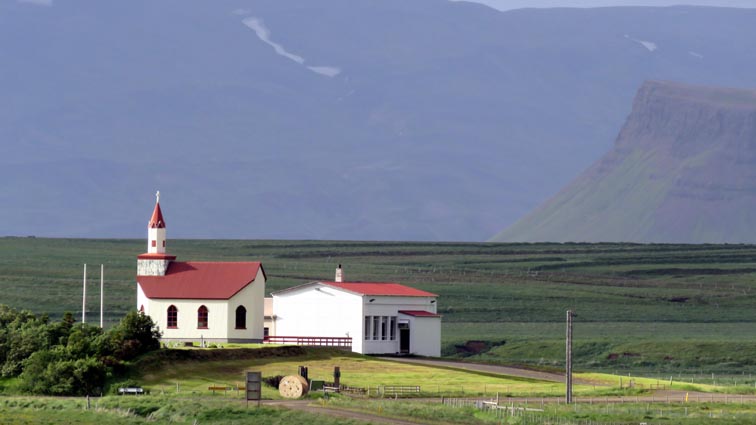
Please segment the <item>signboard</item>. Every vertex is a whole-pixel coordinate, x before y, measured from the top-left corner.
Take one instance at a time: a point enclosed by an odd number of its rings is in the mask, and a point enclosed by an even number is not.
[[[262,380],[262,372],[247,372],[246,377],[246,396],[247,404],[250,400],[257,401],[259,406],[261,398]]]

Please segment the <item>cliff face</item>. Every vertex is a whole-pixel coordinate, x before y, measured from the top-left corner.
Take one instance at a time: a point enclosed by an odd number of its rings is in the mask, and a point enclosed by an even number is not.
[[[492,239],[496,241],[614,241],[695,243],[756,242],[756,91],[690,86],[665,82],[652,81],[644,84],[637,93],[632,110],[614,145],[613,149],[549,201]]]

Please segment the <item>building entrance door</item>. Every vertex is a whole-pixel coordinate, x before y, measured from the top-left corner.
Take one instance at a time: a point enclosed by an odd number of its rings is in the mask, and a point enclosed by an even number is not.
[[[408,324],[399,323],[399,328],[400,350],[400,354],[410,354],[410,329]]]

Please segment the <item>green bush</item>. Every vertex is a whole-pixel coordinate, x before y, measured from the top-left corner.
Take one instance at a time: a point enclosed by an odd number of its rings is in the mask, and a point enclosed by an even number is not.
[[[135,358],[147,352],[159,349],[160,334],[156,326],[148,316],[135,312],[128,313],[118,325],[107,332],[96,326],[85,324],[75,324],[72,314],[66,313],[60,322],[48,323],[47,315],[37,316],[27,311],[19,311],[0,305],[0,371],[3,377],[20,377],[19,389],[33,394],[56,395],[92,395],[100,393],[108,376],[125,371],[124,362]]]

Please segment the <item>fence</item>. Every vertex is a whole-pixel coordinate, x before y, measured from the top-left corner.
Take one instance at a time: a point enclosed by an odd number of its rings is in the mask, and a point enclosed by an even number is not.
[[[750,423],[753,419],[750,410],[742,411],[743,406],[756,404],[756,398],[752,396],[717,394],[708,394],[698,399],[698,403],[687,403],[677,397],[658,397],[653,401],[641,397],[639,401],[633,397],[585,398],[572,404],[554,403],[555,399],[546,398],[538,400],[516,399],[507,399],[495,400],[460,398],[442,398],[441,403],[447,406],[458,408],[474,408],[484,411],[497,418],[516,417],[517,424],[532,425],[624,425],[644,423],[657,423],[661,420],[666,421],[677,419],[695,418],[701,421],[722,418],[733,418],[742,419],[742,423]],[[617,420],[600,420],[576,418],[568,416],[618,416]],[[741,405],[730,410],[727,405]],[[626,421],[628,417],[638,418],[638,420]],[[695,400],[692,395],[689,401]]]
[[[265,343],[272,344],[276,344],[309,346],[332,347],[341,348],[347,350],[351,350],[352,346],[352,337],[319,337],[297,336],[266,336],[263,341]]]

